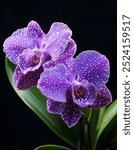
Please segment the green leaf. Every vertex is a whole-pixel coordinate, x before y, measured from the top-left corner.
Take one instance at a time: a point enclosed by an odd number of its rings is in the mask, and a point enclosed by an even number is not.
[[[117,145],[117,114],[110,122],[107,126],[103,131],[100,136],[97,142],[96,148],[95,150],[105,149],[109,149],[111,150],[111,147],[116,147]]]
[[[108,133],[108,131],[112,126],[112,124],[115,124],[115,120],[117,113],[117,100],[114,101],[106,108],[105,109],[103,112],[100,111],[99,116],[101,112],[102,113],[101,118],[101,121],[98,120],[98,123],[96,129],[96,133],[93,134],[95,134],[94,141],[95,141],[94,144],[94,150],[96,150],[96,146],[98,141],[100,137],[103,132]]]
[[[84,116],[87,120],[88,121],[89,121],[92,113],[92,109],[86,108],[83,110],[83,114]]]
[[[114,101],[114,102],[109,105],[106,109],[102,122],[100,126],[99,131],[97,137],[98,139],[99,137],[102,132],[107,126],[116,115],[117,113],[117,100]]]
[[[34,149],[35,150],[72,150],[66,147],[55,145],[43,145],[41,146],[40,146]]]
[[[68,128],[58,115],[54,115],[47,112],[45,100],[45,98],[39,91],[36,87],[31,88],[33,89],[22,91],[23,90],[18,90],[14,87],[12,79],[13,79],[13,73],[15,68],[15,64],[14,66],[6,57],[6,62],[5,60],[6,65],[6,69],[9,80],[10,81],[13,88],[17,94],[28,107],[32,109],[33,113],[34,111],[38,117],[53,131],[60,137],[65,141],[74,147],[77,147],[78,135],[78,133],[79,125],[76,126],[70,129]]]
[[[90,118],[89,123],[88,125],[90,138],[89,138],[91,146],[91,149],[93,149],[94,145],[95,145],[97,132],[99,125],[100,120],[104,117],[103,116],[101,112],[103,110],[100,109],[96,109],[98,110],[92,110],[92,113]],[[105,108],[103,108],[104,111]]]

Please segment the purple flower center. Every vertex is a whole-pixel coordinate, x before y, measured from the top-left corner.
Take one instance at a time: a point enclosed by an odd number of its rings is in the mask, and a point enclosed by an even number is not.
[[[81,86],[76,90],[74,90],[74,93],[77,98],[84,98],[86,94],[86,89],[82,86]]]
[[[39,58],[35,59],[34,58],[33,62],[35,65],[39,64]]]
[[[38,57],[35,55],[33,59],[33,61],[34,65],[38,65],[40,60],[40,57]]]
[[[87,91],[85,87],[81,85],[81,83],[77,81],[75,81],[73,87],[74,85],[74,94],[76,97],[77,98],[85,98],[86,94],[87,96]]]

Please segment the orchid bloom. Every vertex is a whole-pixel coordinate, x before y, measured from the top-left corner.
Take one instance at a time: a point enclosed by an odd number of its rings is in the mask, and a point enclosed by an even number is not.
[[[22,29],[20,29],[16,31],[9,37],[5,40],[3,47],[4,47],[4,51],[11,62],[17,65],[14,74],[13,80],[16,87],[21,90],[25,90],[31,88],[31,87],[36,85],[41,73],[42,73],[44,69],[53,66],[58,63],[58,59],[61,62],[65,60],[66,59],[70,59],[75,54],[76,50],[76,45],[72,38],[71,39],[72,33],[72,32],[68,26],[66,24],[57,22],[53,23],[48,33],[46,35],[38,24],[38,23],[34,21],[31,21],[28,25],[28,26]]]
[[[86,108],[92,108],[94,109],[101,108],[107,105],[112,101],[112,97],[110,92],[106,86],[105,84],[107,83],[110,73],[109,61],[106,57],[98,52],[89,50],[81,53],[74,59],[72,59],[69,63],[69,60],[66,64],[61,63],[56,65],[55,66],[48,69],[45,69],[43,73],[42,73],[38,82],[37,86],[40,90],[47,98],[47,108],[48,112],[61,115],[61,116],[63,120],[68,126],[69,127],[73,127],[79,120],[82,114],[83,109]]]

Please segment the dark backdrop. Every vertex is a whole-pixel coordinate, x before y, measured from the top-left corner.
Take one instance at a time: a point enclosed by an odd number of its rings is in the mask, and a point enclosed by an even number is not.
[[[102,53],[106,55],[110,61],[111,69],[111,74],[110,79],[107,85],[112,93],[114,100],[116,97],[116,47],[117,42],[116,35],[116,0],[35,0],[37,1],[31,0],[10,0],[8,1],[4,0],[0,2],[0,149],[5,150],[31,150],[37,146],[43,144],[47,144],[52,143],[65,145],[65,143],[63,142],[49,129],[47,127],[20,99],[15,93],[11,87],[6,75],[4,64],[4,59],[5,55],[2,51],[2,45],[4,40],[14,31],[19,28],[25,27],[30,20],[34,20],[38,22],[46,33],[52,23],[58,21],[66,23],[73,31],[73,38],[76,42],[78,47],[77,55],[84,50],[92,49],[97,50]]]

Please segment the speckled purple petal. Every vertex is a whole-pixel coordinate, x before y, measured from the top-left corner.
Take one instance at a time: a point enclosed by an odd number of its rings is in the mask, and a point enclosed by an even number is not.
[[[21,71],[19,67],[17,66],[14,73],[13,80],[15,86],[20,90],[25,90],[31,88],[31,87],[36,85],[41,73],[43,72],[43,67],[41,67],[37,70],[33,72],[31,71],[24,75]]]
[[[64,64],[66,66],[67,70],[67,74],[69,81],[72,81],[76,79],[76,74],[74,66],[75,60],[72,56],[71,58],[63,59],[59,59],[53,63],[56,65],[60,63]]]
[[[93,105],[95,100],[97,96],[97,92],[94,85],[91,83],[90,83],[86,80],[82,80],[81,83],[80,83],[76,81],[76,83],[74,83],[72,89],[73,87],[72,94],[74,103],[75,103],[81,107],[83,108],[89,106],[89,105]],[[78,96],[81,94],[82,92],[82,96]]]
[[[54,67],[56,64],[55,65],[55,61],[54,61],[51,59],[51,60],[44,63],[43,66],[44,70],[46,68]],[[57,62],[57,64],[58,64],[58,63]]]
[[[62,53],[56,61],[55,59],[55,61],[51,59],[51,60],[43,64],[44,69],[45,68],[49,68],[55,66],[57,64],[62,63],[66,65],[67,69],[67,70],[69,73],[70,75],[70,71],[71,72],[75,73],[74,66],[74,60],[73,55],[75,54],[76,50],[76,45],[74,41],[72,39],[68,44],[67,49],[66,47],[65,52]]]
[[[36,49],[30,50],[32,49],[25,49],[22,54],[19,55],[18,64],[18,65],[20,68],[22,72],[23,73],[25,74],[30,71],[34,71],[40,68],[40,66],[44,65],[42,64],[49,60],[49,56],[41,51]]]
[[[20,70],[21,68],[22,73],[26,74],[27,72],[37,70],[40,66],[40,56],[38,57],[35,52],[34,50],[29,49],[25,49],[22,54],[19,55],[18,63]],[[33,69],[35,70],[32,70]]]
[[[82,110],[84,110],[82,108],[71,101],[70,100],[66,103],[65,107],[64,111],[63,111],[61,116],[63,120],[67,125],[69,128],[74,127],[72,126],[76,125],[80,118],[82,114]]]
[[[45,35],[38,23],[34,21],[30,21],[28,25],[28,34],[30,37],[37,38],[35,37],[39,38],[42,38],[44,36],[45,38]]]
[[[65,52],[62,53],[57,61],[55,61],[55,64],[62,63],[66,65],[68,74],[68,78],[71,82],[72,81],[76,79],[76,74],[74,66],[75,60],[73,57],[76,51],[76,45],[74,41],[72,39],[68,44],[67,49],[66,47]]]
[[[89,106],[90,108],[99,109],[107,105],[112,102],[112,96],[108,88],[104,86],[105,87],[102,87],[97,95],[97,97],[93,105]]]
[[[43,94],[47,97],[59,102],[66,102],[66,92],[70,85],[70,84],[67,79],[66,72],[67,74],[66,68],[63,64],[59,64],[54,67],[52,67],[48,69],[44,69],[44,71],[41,75],[37,86]]]
[[[76,52],[77,48],[75,41],[72,39],[71,39],[66,48],[64,52],[61,54],[59,59],[63,59],[63,60],[73,57]]]
[[[70,43],[72,32],[68,26],[63,23],[60,23],[56,22],[58,23],[53,23],[46,37],[46,45],[45,50],[49,53],[53,60],[57,60],[59,57],[59,55],[63,53],[68,44],[69,41]]]
[[[89,83],[90,83],[94,84],[97,89],[98,89],[104,85],[108,80],[110,72],[109,62],[107,58],[103,55],[98,52],[94,51],[90,51],[92,50],[88,51],[85,51],[79,54],[76,58],[76,66],[75,64],[77,74],[78,76],[78,80],[80,80],[85,79],[89,81]]]
[[[63,112],[65,105],[66,104],[62,102],[58,102],[51,99],[47,98],[47,109],[49,113],[56,114],[61,114]]]
[[[52,24],[48,33],[47,34],[47,42],[51,43],[52,42],[56,39],[60,37],[58,36],[62,36],[63,34],[69,32],[67,33],[71,36],[72,35],[72,31],[70,29],[66,24],[60,22],[56,22]]]
[[[62,63],[66,65],[67,69],[68,80],[71,82],[74,82],[72,81],[76,80],[76,74],[74,66],[75,60],[74,58],[70,58],[68,59],[64,59],[64,61],[61,61]]]
[[[24,49],[30,48],[32,49],[37,46],[39,45],[39,41],[41,40],[39,31],[37,31],[37,27],[35,26],[40,26],[37,23],[32,21],[33,22],[30,22],[27,28],[23,28],[16,31],[9,37],[6,39],[3,45],[4,49],[3,50],[6,54],[6,55],[13,63],[17,64],[19,54],[21,54],[22,53]]]

